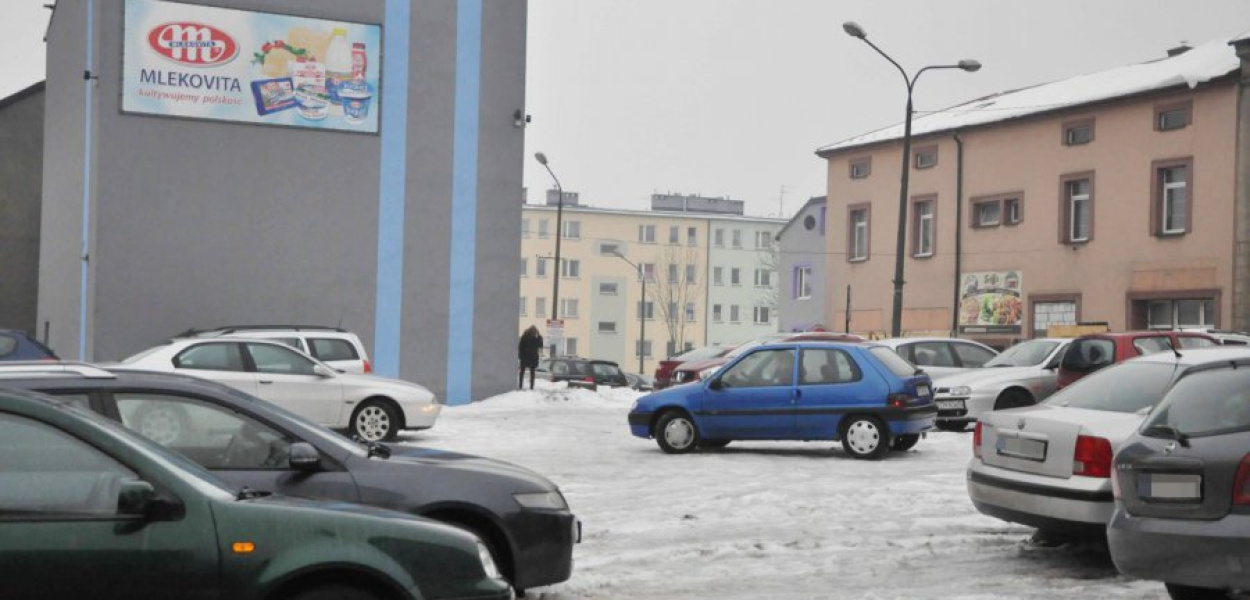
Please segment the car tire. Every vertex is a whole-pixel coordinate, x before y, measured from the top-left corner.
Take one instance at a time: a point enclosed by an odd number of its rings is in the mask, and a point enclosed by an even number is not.
[[[907,451],[914,447],[918,442],[920,438],[920,434],[901,434],[894,437],[891,444],[891,449],[897,451]]]
[[[343,585],[325,585],[305,589],[285,597],[287,600],[378,600],[377,596],[360,588]]]
[[[1014,388],[1003,391],[996,400],[994,408],[995,411],[1030,406],[1036,404],[1034,398],[1026,391]]]
[[[349,427],[349,433],[366,442],[386,441],[393,440],[397,436],[399,420],[395,410],[387,403],[376,400],[367,400],[359,405],[353,413]]]
[[[698,447],[700,442],[698,430],[692,418],[684,412],[670,411],[663,414],[658,420],[653,433],[658,445],[667,454],[682,454],[690,452]]]
[[[1172,600],[1221,600],[1231,597],[1225,590],[1219,589],[1195,587],[1169,583],[1165,583],[1166,590]]]
[[[879,418],[869,415],[854,415],[845,419],[842,425],[841,440],[845,452],[858,459],[875,460],[880,459],[891,447],[891,435]]]
[[[940,421],[936,421],[936,427],[938,430],[950,432],[964,432],[967,428],[967,423],[962,422]]]
[[[732,440],[719,439],[715,440],[705,440],[700,441],[698,445],[700,449],[714,450],[726,447]]]
[[[181,407],[170,404],[164,404],[150,403],[135,415],[132,429],[144,437],[163,446],[168,446],[178,441],[188,432],[187,418],[185,412]]]

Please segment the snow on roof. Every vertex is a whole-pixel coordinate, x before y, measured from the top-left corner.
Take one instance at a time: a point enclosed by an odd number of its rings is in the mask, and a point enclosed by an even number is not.
[[[1118,67],[1067,79],[987,96],[932,113],[913,117],[913,136],[1009,120],[1025,116],[1185,84],[1191,88],[1239,69],[1240,61],[1226,39],[1219,39],[1195,47],[1179,55],[1155,61]],[[818,148],[819,154],[903,137],[902,123]],[[1250,37],[1249,31],[1243,37]]]

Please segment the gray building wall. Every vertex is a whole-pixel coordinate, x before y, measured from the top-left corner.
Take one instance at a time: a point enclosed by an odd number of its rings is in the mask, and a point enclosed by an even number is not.
[[[804,205],[779,234],[780,253],[779,278],[779,325],[781,331],[807,331],[818,325],[829,330],[840,330],[842,325],[826,323],[828,284],[826,280],[826,245],[823,212],[826,204],[822,197],[813,199]],[[796,296],[796,269],[801,266],[811,266],[811,294],[809,298],[799,300]]]
[[[39,83],[0,100],[0,328],[21,329],[37,336],[36,313],[40,219],[41,180],[37,175],[43,167],[43,147],[44,83]]]
[[[190,327],[253,323],[335,324],[357,332],[371,349],[375,340],[375,306],[377,295],[381,136],[120,114],[123,2],[97,2],[93,215],[87,360],[117,360]],[[443,397],[450,364],[472,363],[471,399],[478,399],[512,388],[520,206],[513,202],[521,180],[523,131],[513,126],[512,112],[523,108],[526,2],[483,3],[476,212],[476,277],[471,287],[474,315],[472,330],[454,334],[473,337],[472,356],[452,357],[448,350],[452,191],[458,3],[445,0],[411,0],[402,311],[398,375],[422,383]],[[45,181],[62,171],[81,172],[82,74],[85,3],[73,2],[57,7],[48,44],[49,116]],[[45,223],[41,279],[53,293],[40,295],[40,318],[52,321],[54,348],[77,348],[79,214],[81,210],[81,178],[45,188],[45,204],[58,205]],[[213,6],[384,24],[385,0],[215,0]]]

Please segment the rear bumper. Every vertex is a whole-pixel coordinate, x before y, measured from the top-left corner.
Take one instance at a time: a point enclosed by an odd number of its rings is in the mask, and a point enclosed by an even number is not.
[[[1108,542],[1115,565],[1122,572],[1133,577],[1199,587],[1226,589],[1233,588],[1250,589],[1250,544],[1245,543],[1250,536],[1250,515],[1231,515],[1212,521],[1187,520],[1134,517],[1121,508],[1116,510],[1107,531]]]
[[[1060,479],[1013,472],[985,465],[974,458],[967,472],[967,489],[974,506],[982,513],[996,518],[1029,526],[1084,536],[1100,536],[1111,516],[1114,507],[1109,479],[1105,482],[1080,477],[1079,484],[1061,487],[1043,480],[1051,479],[1055,482],[1071,483],[1076,478]]]

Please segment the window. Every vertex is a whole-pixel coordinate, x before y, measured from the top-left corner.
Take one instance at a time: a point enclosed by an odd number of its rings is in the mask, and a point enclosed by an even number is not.
[[[520,277],[528,277],[528,258],[520,258]]]
[[[688,264],[685,268],[685,283],[688,285],[694,285],[696,282],[696,266],[692,264]]]
[[[1088,144],[1094,139],[1094,118],[1087,118],[1063,123],[1063,144],[1069,146]]]
[[[866,204],[848,206],[848,261],[863,261],[869,258],[869,230],[870,206]]]
[[[730,273],[730,284],[736,286],[741,285],[740,272],[740,268],[731,268]]]
[[[617,295],[618,291],[618,284],[614,282],[610,283],[599,283],[599,295]]]
[[[913,154],[914,158],[914,165],[916,169],[926,169],[936,166],[938,159],[938,147],[935,145],[915,149]]]
[[[935,207],[936,199],[931,196],[926,199],[913,201],[913,237],[912,241],[913,251],[913,257],[922,258],[933,257],[935,245]]]
[[[564,221],[563,225],[564,233],[564,239],[580,239],[580,221]]]
[[[6,413],[0,413],[0,439],[4,440],[5,448],[0,454],[0,520],[43,520],[68,517],[117,517],[117,494],[101,493],[102,489],[116,489],[120,482],[138,477],[135,473],[94,447],[58,429],[38,421]]]
[[[536,316],[542,316],[547,314],[546,301],[546,297],[535,297],[534,314]]]
[[[259,422],[228,408],[190,397],[161,393],[115,392],[114,397],[122,424],[133,431],[185,456],[206,468],[214,470],[287,470],[290,441],[285,435]],[[179,423],[175,428],[169,423]]]
[[[599,245],[599,254],[602,255],[613,256],[622,253],[620,245],[621,244],[604,242]]]
[[[688,352],[694,349],[694,343],[692,342],[685,342],[683,346],[683,351]]]
[[[999,225],[1001,221],[1001,203],[997,200],[978,202],[973,204],[973,227],[991,227]]]
[[[1019,197],[1010,197],[1003,200],[1004,224],[1010,226],[1019,224],[1022,219],[1021,201]]]
[[[536,262],[535,275],[539,278],[545,278],[547,275],[547,262],[544,258],[539,258]]]
[[[567,278],[578,278],[580,275],[580,261],[575,259],[565,259],[563,262],[563,267],[561,276]]]
[[[672,357],[676,355],[676,341],[669,340],[666,344],[666,356]]]
[[[1188,183],[1192,169],[1192,158],[1155,161],[1154,166],[1151,222],[1153,235],[1166,236],[1185,234],[1191,230],[1192,200]]]
[[[800,266],[794,268],[794,281],[793,298],[800,300],[810,299],[812,294],[812,267],[808,266]]]
[[[862,375],[856,363],[844,351],[828,349],[811,349],[803,348],[800,355],[800,370],[799,385],[823,385],[843,383],[858,381]]]
[[[578,344],[577,338],[569,337],[571,338],[564,338],[562,343],[563,349],[561,354],[567,356],[577,356]]]
[[[655,276],[656,266],[654,263],[640,263],[641,275],[647,281],[652,282],[656,281],[656,274]]]
[[[771,232],[765,231],[757,231],[755,234],[755,247],[758,249],[767,249],[771,247],[772,243],[772,236]]]
[[[1061,237],[1061,242],[1071,244],[1089,242],[1092,238],[1093,202],[1093,173],[1086,173],[1066,176],[1062,178],[1063,194],[1063,217],[1061,221],[1063,229]]]
[[[819,209],[819,230],[822,237],[825,235],[827,211],[827,206],[822,205]]]
[[[899,348],[899,354],[914,364],[921,367],[957,367],[953,353],[949,346],[946,342],[921,342],[917,343],[904,345]]]
[[[598,324],[598,332],[602,334],[617,334],[617,326],[616,322],[608,321],[599,321]]]
[[[1152,329],[1207,328],[1215,327],[1216,315],[1214,298],[1196,298],[1194,299],[1181,299],[1151,300],[1147,302],[1147,328]]]
[[[720,378],[726,388],[744,388],[794,385],[794,350],[784,349],[762,350],[749,353],[726,370]]]
[[[718,323],[722,321],[722,304],[714,304],[712,307],[712,320]]]
[[[687,227],[687,245],[692,247],[697,246],[697,228],[693,227]]]
[[[718,247],[724,247],[724,229],[716,229],[714,232],[714,245]]]
[[[521,298],[520,296],[519,316],[527,316],[527,298],[522,296]]]
[[[963,367],[968,368],[978,368],[982,367],[990,360],[997,356],[994,352],[973,344],[952,341],[951,344]]]
[[[678,316],[679,316],[677,304],[676,302],[669,302],[667,305],[667,319],[670,323],[674,323],[678,322]]]
[[[719,286],[724,284],[723,279],[723,267],[713,267],[713,284]]]
[[[655,243],[655,225],[638,225],[638,241],[642,243],[649,243],[647,244]]]
[[[523,238],[527,238],[530,237],[530,219],[522,219],[521,224],[521,233]]]
[[[1048,298],[1039,300],[1033,299],[1031,305],[1032,329],[1034,337],[1048,337],[1048,328],[1052,325],[1075,325],[1078,321],[1077,315],[1078,311],[1076,298]]]
[[[1159,105],[1155,107],[1155,130],[1160,131],[1169,131],[1183,128],[1190,124],[1192,116],[1192,101],[1187,100]]]
[[[754,285],[757,287],[771,287],[771,271],[766,269],[756,269],[754,275]]]
[[[578,310],[579,304],[578,299],[562,298],[560,301],[560,311],[562,316],[568,318],[578,318]]]
[[[730,322],[732,323],[736,323],[740,322],[739,315],[739,305],[731,305],[729,310]]]
[[[867,178],[871,172],[871,157],[863,157],[863,158],[851,160],[849,164],[849,175],[851,179],[860,179]]]
[[[644,342],[636,341],[635,346],[635,356],[648,357],[652,357],[652,341],[649,340]]]
[[[680,228],[677,226],[670,226],[669,231],[669,244],[675,245],[679,243],[679,236]]]
[[[654,319],[654,301],[639,301],[637,311],[639,319],[650,320]]]
[[[674,264],[668,264],[668,283],[679,283],[679,270],[678,265]]]
[[[317,375],[314,369],[315,364],[309,359],[285,347],[266,344],[252,343],[245,344],[254,364],[256,371],[261,373],[291,375],[304,375],[308,376]]]
[[[732,232],[732,246],[735,248],[742,248],[742,231],[738,229],[734,229]]]
[[[694,302],[689,302],[685,304],[685,322],[696,322],[696,306]]]
[[[548,219],[540,219],[538,223],[538,238],[548,238]]]
[[[764,325],[770,323],[770,312],[769,307],[762,307],[758,306],[754,308],[754,323],[758,325]]]
[[[172,360],[176,368],[222,371],[245,371],[242,353],[238,343],[209,343],[195,345],[183,351]]]

